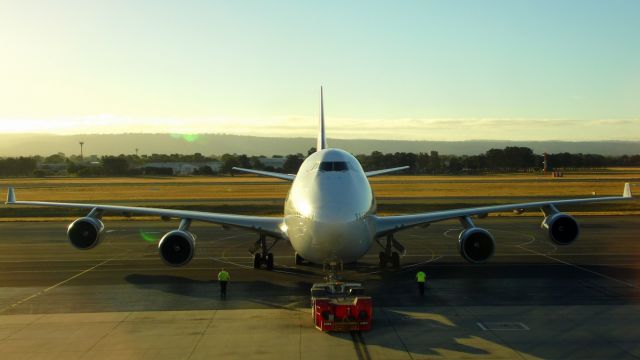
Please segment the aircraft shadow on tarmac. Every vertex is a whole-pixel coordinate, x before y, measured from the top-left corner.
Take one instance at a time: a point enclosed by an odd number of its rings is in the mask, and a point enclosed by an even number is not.
[[[240,308],[255,308],[272,307],[276,308],[291,307],[293,302],[304,307],[308,306],[309,300],[309,291],[311,287],[311,282],[288,282],[286,286],[267,281],[233,281],[229,283],[227,302],[231,307]],[[142,289],[159,291],[165,293],[204,300],[218,300],[219,289],[217,280],[198,280],[187,277],[168,275],[130,274],[125,277],[126,281]],[[238,303],[239,299],[243,302]]]
[[[345,280],[362,282],[368,295],[372,296],[377,307],[409,307],[482,305],[487,306],[510,305],[607,305],[637,304],[640,299],[639,289],[628,282],[639,276],[636,269],[621,266],[583,265],[579,268],[563,265],[544,263],[519,264],[515,263],[497,263],[472,266],[445,263],[398,270],[384,269],[372,275],[367,268],[344,270]],[[244,300],[236,308],[250,308],[254,302],[259,309],[270,303],[275,307],[287,306],[294,302],[306,307],[310,300],[309,291],[313,282],[323,281],[315,268],[296,269],[286,266],[285,271],[291,274],[289,280],[287,274],[271,279],[265,270],[255,270],[260,280],[233,280],[229,286],[229,300]],[[204,280],[165,274],[136,274],[126,275],[125,280],[136,287],[196,299],[212,299],[220,292],[216,279]],[[418,270],[426,271],[428,278],[425,297],[419,296],[414,277]],[[298,275],[316,275],[301,280]]]
[[[453,266],[449,264],[433,264],[417,267],[411,272],[390,270],[379,273],[377,277],[366,281],[366,287],[377,305],[390,307],[399,306],[438,306],[481,305],[489,306],[506,305],[606,305],[637,304],[640,300],[640,292],[631,279],[640,277],[637,269],[622,266],[582,265],[578,268],[572,266],[544,263],[494,263],[485,265]],[[427,291],[424,298],[420,297],[413,277],[418,270],[423,270],[427,275]]]

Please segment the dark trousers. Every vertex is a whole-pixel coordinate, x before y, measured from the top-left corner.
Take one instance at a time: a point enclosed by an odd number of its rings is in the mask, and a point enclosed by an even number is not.
[[[424,296],[425,286],[425,282],[418,282],[418,285],[420,296]]]
[[[219,281],[220,285],[220,294],[221,298],[226,298],[227,288],[227,281]]]

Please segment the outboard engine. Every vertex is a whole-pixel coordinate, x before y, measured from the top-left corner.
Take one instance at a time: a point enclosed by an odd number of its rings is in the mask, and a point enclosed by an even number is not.
[[[67,232],[67,236],[71,245],[80,250],[87,250],[95,247],[100,242],[102,233],[104,230],[104,224],[98,219],[91,217],[83,217],[85,218],[80,218],[72,222],[69,226]]]
[[[173,230],[163,236],[159,243],[158,248],[160,256],[166,264],[177,267],[185,265],[191,261],[195,252],[195,236],[189,232],[180,230]]]
[[[459,236],[459,252],[464,259],[471,263],[481,263],[485,262],[493,255],[495,247],[495,242],[493,237],[487,230],[476,227],[472,227],[462,231]]]
[[[575,241],[579,234],[579,226],[576,220],[569,215],[561,213],[557,213],[548,216],[543,220],[541,227],[547,229],[550,240],[559,245],[567,245]]]

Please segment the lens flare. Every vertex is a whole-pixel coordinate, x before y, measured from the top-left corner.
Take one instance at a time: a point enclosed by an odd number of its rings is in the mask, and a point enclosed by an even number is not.
[[[171,136],[172,138],[181,139],[185,141],[190,143],[195,142],[200,138],[200,135],[198,134],[172,134]]]
[[[144,230],[140,230],[139,232],[142,239],[150,243],[156,243],[159,239],[159,235],[158,237],[157,232],[146,231]]]

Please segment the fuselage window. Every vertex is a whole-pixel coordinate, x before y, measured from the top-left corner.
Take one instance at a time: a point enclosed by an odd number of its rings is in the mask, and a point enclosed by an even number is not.
[[[348,170],[348,166],[346,162],[341,161],[339,162],[321,162],[319,168],[319,170],[324,171],[346,171]]]

